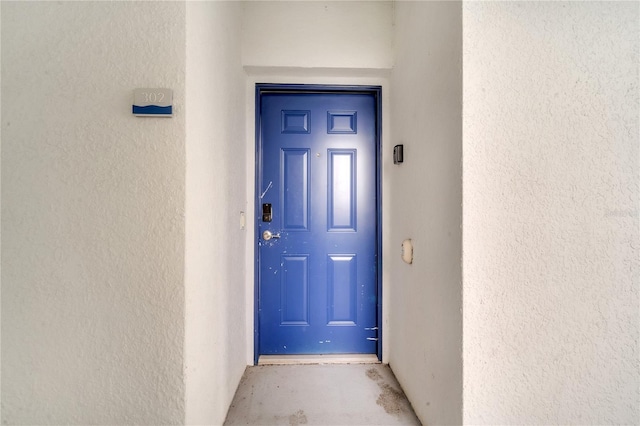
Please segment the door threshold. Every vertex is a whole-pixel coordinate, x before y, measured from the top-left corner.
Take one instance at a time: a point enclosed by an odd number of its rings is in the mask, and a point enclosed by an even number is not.
[[[380,362],[375,354],[326,354],[324,355],[260,355],[258,361],[258,365],[291,365],[314,364],[379,364]]]

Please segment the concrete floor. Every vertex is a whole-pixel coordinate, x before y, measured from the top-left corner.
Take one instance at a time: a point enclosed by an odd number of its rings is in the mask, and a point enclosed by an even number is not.
[[[247,368],[229,410],[225,425],[302,425],[306,424],[329,425],[421,425],[388,365],[378,364],[333,364],[331,365],[276,365],[252,366]]]

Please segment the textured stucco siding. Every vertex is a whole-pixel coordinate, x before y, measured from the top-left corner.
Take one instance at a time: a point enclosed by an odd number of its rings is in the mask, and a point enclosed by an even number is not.
[[[390,332],[384,336],[390,341],[389,362],[423,424],[460,424],[462,420],[462,280],[461,261],[462,239],[462,171],[461,167],[462,139],[462,6],[460,2],[398,2],[395,7],[396,52],[391,91],[391,123],[393,139],[384,155],[388,164],[386,178],[390,190],[382,195],[390,214],[384,236],[391,248],[389,257],[385,258],[386,272],[390,277]],[[405,238],[411,238],[414,246],[413,264],[409,265],[402,262],[400,246]],[[404,144],[404,163],[393,166],[391,145]]]
[[[393,64],[393,1],[254,1],[245,3],[242,58],[243,65],[265,67],[291,67],[314,68],[391,68]]]
[[[187,104],[186,242],[185,287],[186,306],[185,363],[186,395],[186,424],[222,424],[228,408],[246,366],[246,312],[254,306],[245,302],[245,258],[247,251],[247,231],[240,228],[240,211],[246,212],[246,161],[244,145],[245,133],[245,78],[240,59],[242,3],[238,2],[188,2],[187,7],[187,75],[186,84]]]
[[[2,424],[176,424],[184,421],[183,347],[184,343],[184,202],[185,138],[184,101],[185,61],[185,5],[171,2],[2,2]],[[136,118],[130,113],[134,87],[166,87],[174,89],[174,118]]]
[[[254,86],[259,82],[383,84],[383,258],[385,355],[424,424],[640,424],[640,5],[636,2],[250,2],[1,2],[1,69],[1,390],[0,423],[14,424],[221,424],[242,371],[253,356]],[[136,118],[130,114],[133,88],[166,87],[174,90],[174,118]],[[414,239],[414,264],[406,265],[399,260],[402,239]],[[405,144],[405,163],[392,165],[392,146]],[[240,229],[239,211],[246,212],[247,230]]]
[[[552,2],[468,3],[464,7],[464,222],[464,422],[471,424],[636,424],[640,422],[639,371],[639,183],[639,3]]]

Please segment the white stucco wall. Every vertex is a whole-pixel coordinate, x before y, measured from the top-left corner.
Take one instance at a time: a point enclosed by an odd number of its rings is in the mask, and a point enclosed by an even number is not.
[[[388,1],[257,1],[246,3],[245,10],[243,54],[243,64],[250,66],[262,66],[319,68],[389,68],[393,65],[392,43],[393,3]]]
[[[245,305],[245,281],[246,231],[240,229],[240,211],[246,212],[245,101],[245,77],[240,60],[241,24],[242,4],[238,2],[188,2],[187,7],[187,68],[186,91],[187,98],[186,245],[185,285],[186,297],[185,375],[186,381],[186,424],[222,424],[240,378],[246,366],[246,310],[252,310],[253,303]]]
[[[184,421],[183,345],[184,335],[184,187],[185,149],[184,89],[185,59],[184,3],[109,2],[2,2],[2,424],[175,424]],[[175,117],[162,119],[131,116],[132,89],[142,87],[168,87],[174,90]]]
[[[253,358],[253,83],[258,82],[383,85],[383,175],[385,354],[423,422],[433,424],[640,423],[639,323],[639,177],[638,3],[466,3],[462,27],[460,4],[427,2],[175,2],[1,2],[2,177],[1,422],[11,424],[216,424],[222,421],[245,364]],[[134,118],[129,111],[134,87],[173,87],[175,115],[172,119]],[[462,376],[461,205],[464,201],[464,381]],[[413,237],[416,261],[411,266],[400,263],[400,241]],[[397,143],[405,144],[405,164],[393,166],[390,149]],[[464,123],[461,118],[461,35],[464,29]],[[239,211],[247,213],[247,231],[240,230]],[[460,185],[462,153],[464,197]]]
[[[640,423],[639,324],[639,198],[639,7],[639,3],[547,2],[484,3],[470,2],[464,5],[464,420],[468,424],[636,424]]]
[[[460,2],[397,2],[396,6],[395,37],[396,54],[391,87],[392,145],[404,144],[404,164],[390,165],[385,176],[389,188],[384,197],[390,212],[386,233],[391,249],[391,257],[386,259],[385,271],[390,277],[390,334],[389,363],[412,403],[416,413],[424,424],[460,424],[462,420],[462,282],[461,267],[462,173],[461,168],[462,126],[462,11]],[[411,265],[401,262],[401,242],[411,237],[414,247],[414,259]]]

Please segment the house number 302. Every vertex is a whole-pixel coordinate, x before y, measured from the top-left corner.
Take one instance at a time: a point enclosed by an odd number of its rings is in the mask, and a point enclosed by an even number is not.
[[[143,99],[141,100],[145,103],[164,102],[165,98],[165,93],[161,92],[142,92],[141,94]]]
[[[141,88],[139,89],[135,89],[134,94],[134,104],[139,106],[146,105],[167,106],[171,105],[172,101],[172,89],[154,88]]]

